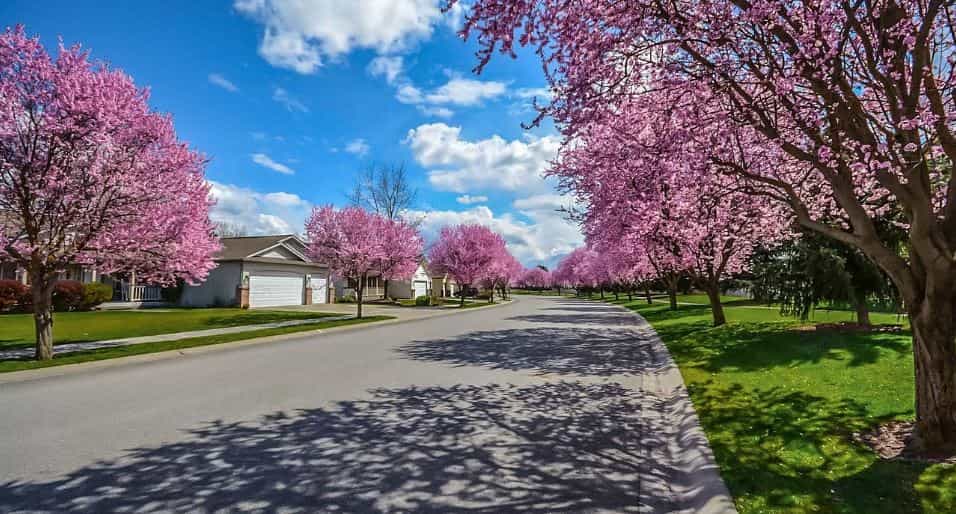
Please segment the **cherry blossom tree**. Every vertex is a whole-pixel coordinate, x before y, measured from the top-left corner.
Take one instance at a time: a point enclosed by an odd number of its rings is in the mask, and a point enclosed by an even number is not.
[[[315,208],[306,223],[306,232],[308,240],[308,252],[311,258],[328,264],[333,274],[346,279],[350,284],[354,284],[357,300],[357,319],[362,317],[366,283],[370,274],[387,272],[396,276],[408,276],[410,267],[412,274],[420,253],[420,238],[407,230],[407,225],[387,219],[358,207],[349,207],[338,210],[330,205]],[[403,237],[415,239],[419,245],[416,252],[416,243],[404,243],[398,248],[393,247]]]
[[[483,282],[491,292],[489,300],[492,304],[496,290],[504,300],[508,298],[508,289],[512,284],[517,282],[524,270],[520,262],[509,252],[505,246],[497,247],[497,254],[486,272]]]
[[[530,289],[542,290],[550,288],[552,284],[552,280],[551,273],[540,267],[536,266],[523,271],[520,277],[519,282],[521,286]]]
[[[385,295],[387,299],[389,280],[408,280],[415,272],[421,260],[424,246],[423,241],[417,229],[403,219],[391,219],[385,218],[382,223],[381,242],[383,249],[383,256],[379,264],[379,270],[385,281]]]
[[[808,2],[720,0],[709,2],[611,2],[564,0],[480,0],[472,6],[465,30],[479,35],[482,65],[497,51],[514,54],[514,44],[533,45],[545,63],[555,100],[540,113],[553,116],[569,139],[593,117],[614,112],[622,102],[653,90],[705,91],[714,98],[711,115],[731,128],[747,127],[782,158],[755,171],[750,160],[715,159],[721,170],[742,176],[787,207],[800,225],[862,250],[890,276],[903,298],[913,329],[916,382],[917,433],[925,448],[956,447],[956,175],[951,168],[956,157],[954,48],[956,44],[956,5],[942,0],[908,0],[865,2],[822,0]],[[907,232],[907,250],[901,253],[880,237],[877,221],[888,211],[900,212]]]
[[[491,268],[503,253],[507,253],[505,240],[486,226],[464,224],[442,228],[438,237],[429,254],[429,262],[438,269],[445,271],[457,282],[462,289],[461,307],[464,307],[464,292],[490,275]]]
[[[36,359],[44,360],[53,358],[52,292],[59,275],[70,267],[82,265],[110,274],[135,274],[143,281],[167,286],[180,280],[192,283],[203,280],[214,265],[211,257],[219,249],[208,214],[212,203],[204,176],[205,158],[177,139],[170,116],[150,111],[148,90],[138,89],[129,76],[102,63],[93,63],[79,47],[60,48],[58,58],[52,59],[38,39],[28,37],[21,26],[0,34],[0,261],[12,262],[26,270],[32,294],[36,334]]]

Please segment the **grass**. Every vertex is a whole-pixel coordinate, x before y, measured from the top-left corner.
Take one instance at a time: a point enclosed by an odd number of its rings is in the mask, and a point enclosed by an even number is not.
[[[665,299],[649,306],[642,300],[614,302],[640,312],[657,330],[678,363],[725,480],[741,513],[949,513],[956,512],[956,465],[882,460],[852,438],[852,433],[863,431],[887,420],[911,420],[914,416],[913,366],[909,331],[894,333],[872,333],[796,330],[803,323],[780,315],[776,308],[762,308],[745,300],[730,298],[725,308],[729,324],[714,329],[707,305],[683,305],[676,311],[667,311]],[[813,322],[853,321],[853,312],[816,311]],[[873,313],[873,323],[902,324],[902,319],[892,314]],[[682,296],[680,302],[706,303],[706,297]]]
[[[243,310],[236,308],[214,308],[210,309],[149,309],[121,311],[65,312],[54,314],[54,344],[84,342],[237,326],[303,319],[310,319],[338,315],[333,313],[261,310]],[[0,350],[34,346],[34,322],[31,314],[0,314]]]
[[[310,324],[229,334],[193,338],[180,340],[141,344],[71,353],[58,356],[49,361],[15,360],[0,361],[0,373],[42,368],[123,357],[181,349],[220,344],[276,335],[310,331],[394,319],[390,316],[371,316],[358,319],[335,320]]]

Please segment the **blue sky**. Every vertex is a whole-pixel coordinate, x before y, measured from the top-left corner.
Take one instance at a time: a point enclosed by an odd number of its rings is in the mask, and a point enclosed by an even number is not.
[[[419,193],[415,216],[424,217],[423,231],[429,239],[443,224],[463,222],[485,223],[506,236],[512,251],[527,265],[553,263],[581,241],[579,233],[554,210],[566,202],[540,174],[554,156],[559,140],[551,125],[525,132],[520,123],[532,120],[531,97],[547,93],[538,61],[529,54],[520,59],[496,58],[481,76],[473,75],[475,43],[462,41],[455,32],[462,13],[439,13],[437,0],[248,0],[140,2],[7,1],[0,4],[0,18],[5,26],[21,23],[53,50],[59,36],[67,44],[80,43],[98,58],[129,73],[139,85],[151,88],[153,108],[173,114],[179,136],[212,159],[206,173],[218,202],[212,217],[237,223],[259,233],[301,231],[303,219],[314,204],[342,204],[357,172],[370,163],[406,163]]]

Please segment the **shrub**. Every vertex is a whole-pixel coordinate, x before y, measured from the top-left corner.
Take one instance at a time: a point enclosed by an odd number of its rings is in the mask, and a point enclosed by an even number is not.
[[[356,303],[357,301],[356,296],[354,292],[349,292],[336,301],[338,303]]]
[[[491,291],[484,290],[486,291],[481,291],[479,292],[475,295],[477,299],[482,300],[490,300],[492,296],[494,293]]]
[[[103,303],[112,299],[113,294],[113,290],[109,285],[101,283],[88,283],[83,285],[83,298],[79,310],[90,310]]]
[[[426,295],[422,295],[415,298],[415,306],[431,306],[432,304],[430,296]]]
[[[23,308],[23,302],[29,299],[29,288],[20,282],[15,280],[0,280],[0,312],[5,312],[19,310]]]
[[[55,311],[66,311],[77,310],[82,306],[84,299],[84,287],[81,282],[73,280],[62,280],[55,283],[52,299],[53,307]]]

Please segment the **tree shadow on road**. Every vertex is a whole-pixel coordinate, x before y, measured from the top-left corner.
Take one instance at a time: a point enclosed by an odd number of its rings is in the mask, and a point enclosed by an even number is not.
[[[412,342],[395,349],[401,356],[417,360],[441,362],[462,366],[478,366],[515,371],[532,371],[540,373],[561,373],[597,376],[659,372],[669,369],[672,364],[655,356],[654,345],[649,331],[560,326],[473,332],[451,338]]]
[[[13,482],[0,484],[0,511],[63,512],[246,511],[269,512],[511,512],[534,513],[582,511],[648,512],[671,509],[666,503],[642,502],[642,493],[672,474],[662,461],[642,454],[641,447],[660,445],[655,439],[661,431],[643,418],[640,393],[615,383],[592,384],[561,382],[524,387],[497,385],[390,389],[374,390],[369,400],[338,403],[327,409],[303,410],[292,414],[278,413],[252,423],[216,422],[189,432],[182,442],[132,450],[120,459],[96,463],[51,482]]]

